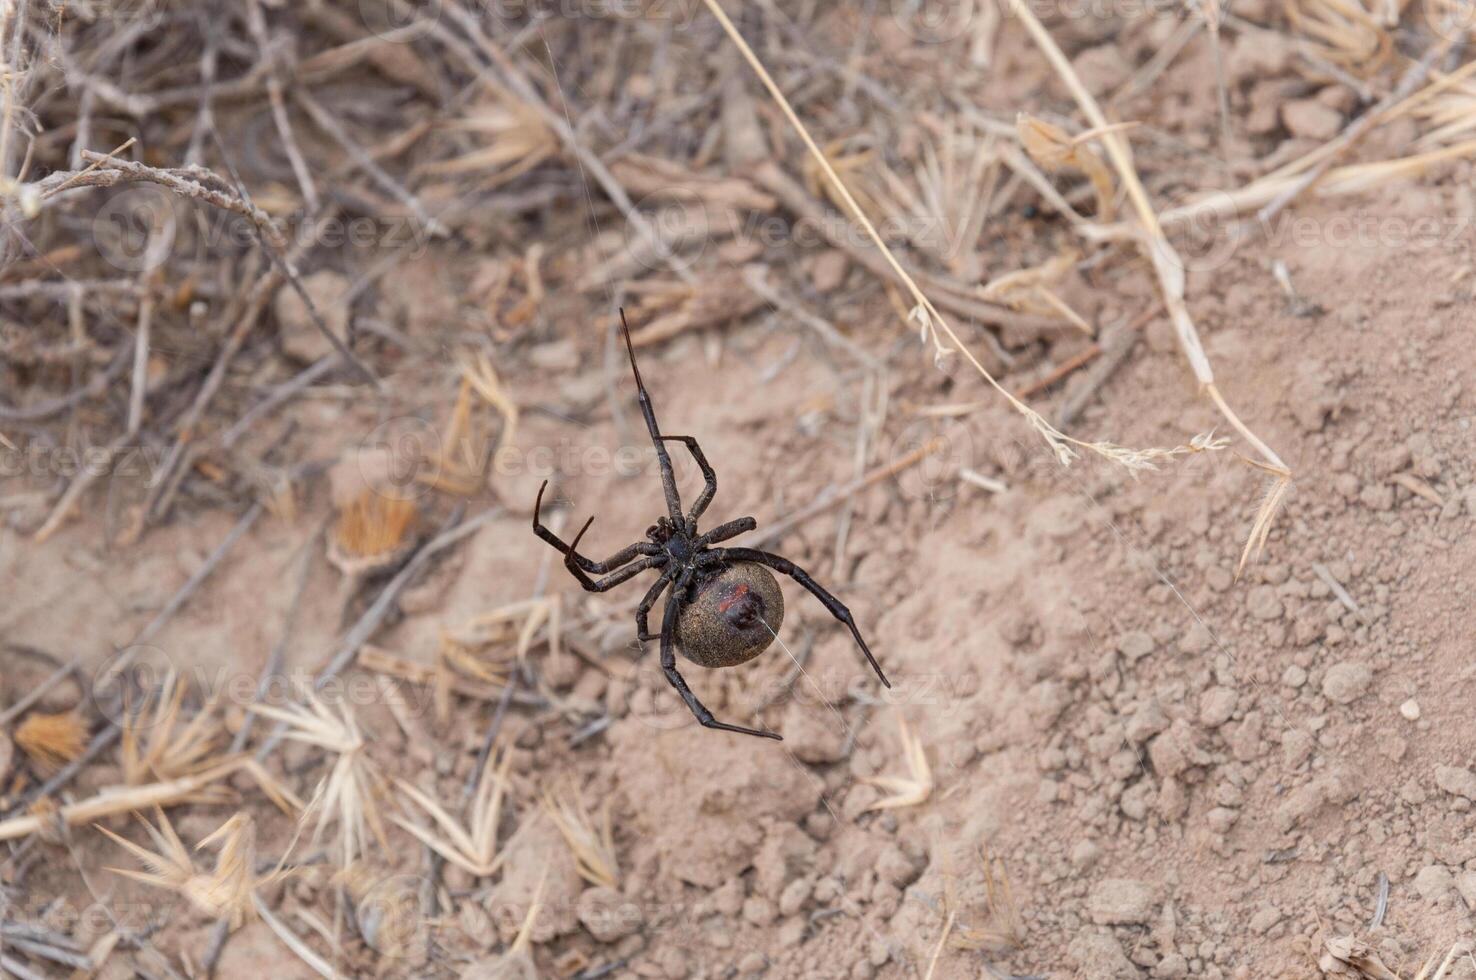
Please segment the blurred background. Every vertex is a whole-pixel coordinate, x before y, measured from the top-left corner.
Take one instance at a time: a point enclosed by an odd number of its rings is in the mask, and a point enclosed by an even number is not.
[[[0,0],[0,843],[0,974],[13,976],[814,977],[1475,977],[1469,908],[1476,904],[1469,645],[1475,499],[1470,329],[1476,93],[1466,0],[846,0],[539,0],[139,2]],[[622,306],[663,431],[697,437],[719,480],[707,526],[753,514],[759,528],[732,543],[788,555],[848,604],[894,685],[880,688],[843,627],[792,582],[778,640],[749,665],[683,673],[719,719],[781,732],[777,743],[698,728],[634,628],[645,580],[587,595],[529,525],[544,480],[544,521],[598,559],[643,536],[665,505],[617,325]],[[691,501],[703,477],[677,450],[677,484]]]

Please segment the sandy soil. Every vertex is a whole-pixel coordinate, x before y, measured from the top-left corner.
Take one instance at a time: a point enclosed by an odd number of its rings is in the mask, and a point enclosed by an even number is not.
[[[197,700],[214,693],[235,731],[274,647],[283,644],[283,677],[310,681],[396,569],[350,581],[323,557],[335,507],[386,446],[419,477],[445,475],[422,451],[446,436],[464,351],[486,352],[520,416],[514,433],[484,406],[475,418],[501,442],[469,495],[419,488],[419,542],[457,514],[500,508],[477,533],[432,561],[401,595],[370,651],[434,667],[447,630],[529,597],[557,597],[563,625],[558,653],[543,629],[520,665],[505,642],[482,651],[519,697],[450,695],[441,718],[430,688],[353,669],[344,689],[382,771],[450,802],[461,799],[490,725],[510,750],[502,867],[482,879],[439,860],[394,825],[348,884],[244,776],[234,798],[172,809],[181,838],[192,847],[238,810],[253,816],[265,867],[290,848],[301,868],[262,892],[277,918],[350,976],[1315,978],[1326,940],[1354,935],[1401,978],[1470,936],[1476,897],[1472,571],[1476,566],[1476,349],[1470,342],[1472,169],[1460,162],[1346,197],[1304,200],[1236,245],[1211,235],[1187,289],[1221,390],[1296,476],[1262,557],[1235,575],[1265,479],[1241,442],[1136,476],[1101,460],[1060,467],[1042,442],[955,360],[938,370],[868,273],[823,244],[744,240],[711,235],[698,270],[714,278],[756,261],[883,367],[876,383],[849,352],[771,306],[642,348],[641,367],[665,430],[698,436],[720,482],[708,524],[751,513],[765,526],[936,437],[940,453],[864,489],[768,544],[811,570],[850,606],[894,684],[880,690],[844,630],[790,582],[782,641],[752,665],[684,674],[717,717],[781,731],[778,743],[701,730],[666,684],[651,647],[638,652],[630,613],[642,586],[586,596],[528,525],[542,479],[566,532],[595,513],[585,550],[600,557],[639,537],[661,510],[660,489],[608,312],[622,283],[580,292],[594,246],[626,235],[602,201],[597,237],[577,170],[558,157],[524,180],[557,193],[515,221],[392,263],[352,305],[359,351],[385,380],[378,397],[341,370],[269,416],[236,450],[207,457],[232,478],[188,481],[168,520],[127,544],[117,534],[169,440],[110,473],[46,543],[32,535],[68,481],[55,462],[81,438],[63,425],[4,427],[20,458],[44,460],[2,480],[3,708],[74,656],[83,666],[34,710],[80,710],[96,735],[104,670],[202,566],[255,498],[274,502],[135,659],[183,671]],[[1146,122],[1133,144],[1151,191],[1169,201],[1202,187],[1234,186],[1314,143],[1291,132],[1274,107],[1305,96],[1341,115],[1356,109],[1348,86],[1311,83],[1250,30],[1227,31],[1233,135],[1218,148],[1212,49],[1201,36],[1118,115]],[[1030,399],[1048,417],[1086,392],[1070,433],[1136,447],[1179,445],[1226,424],[1196,389],[1142,260],[1123,248],[1078,265],[1064,294],[1096,324],[1134,324],[1121,365],[1102,382],[1090,366]],[[42,923],[85,944],[123,928],[103,975],[194,973],[215,927],[196,904],[110,873],[129,858],[93,829],[73,827],[12,848],[2,876],[11,921]],[[1067,115],[1070,103],[1016,23],[1006,23],[989,66],[965,64],[952,86],[989,114]],[[1176,20],[1048,19],[1091,84],[1114,88],[1149,60]],[[218,431],[304,364],[285,353],[294,315],[277,300],[205,428]],[[1074,239],[1023,192],[980,241],[980,279],[1045,260]],[[862,63],[878,82],[922,105],[942,49],[909,36],[897,11],[879,19]],[[614,889],[589,883],[540,801],[577,792],[597,814],[607,806],[620,873]],[[258,918],[230,936],[216,975],[314,976]],[[542,243],[545,296],[531,318],[510,327],[487,305],[488,281]],[[1089,342],[1059,330],[1000,334],[1016,391]],[[890,777],[907,776],[906,734],[922,745],[933,787],[923,803],[879,810]],[[268,757],[270,770],[306,799],[326,770],[323,755],[291,744]],[[862,11],[845,6],[806,16],[825,57],[843,57]],[[160,369],[212,362],[220,329],[165,334]],[[59,800],[81,799],[123,780],[114,748],[77,773]],[[828,139],[854,131],[826,77],[806,108]],[[309,262],[353,281],[377,256],[347,249]],[[721,40],[705,30],[678,37],[676,79]],[[6,790],[16,800],[45,773],[17,752]],[[1368,155],[1397,155],[1414,134],[1377,131]],[[11,364],[7,400],[51,379]],[[386,908],[405,917],[403,943],[373,933]],[[529,947],[505,956],[536,897]],[[285,508],[276,477],[307,460]],[[325,170],[342,152],[312,140],[307,155]],[[1280,29],[1281,13],[1259,6],[1238,16]],[[701,482],[683,456],[678,470],[688,500]],[[114,816],[103,825],[142,841],[138,823]],[[126,390],[94,407],[103,416],[126,410]],[[1466,955],[1445,976],[1476,977]],[[747,177],[716,160],[711,175]],[[989,352],[982,327],[964,337]]]

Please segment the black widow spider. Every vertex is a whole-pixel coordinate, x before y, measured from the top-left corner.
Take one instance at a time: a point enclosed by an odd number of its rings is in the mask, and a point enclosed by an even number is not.
[[[776,638],[783,614],[783,596],[769,568],[790,576],[811,593],[849,630],[884,687],[891,686],[861,635],[848,608],[795,564],[780,556],[747,547],[712,548],[715,544],[756,528],[754,517],[740,517],[699,535],[696,523],[716,494],[716,476],[693,436],[662,435],[636,361],[623,309],[620,321],[638,393],[638,402],[656,451],[668,512],[647,530],[647,539],[630,545],[604,561],[595,562],[577,553],[578,544],[595,519],[591,516],[568,545],[539,521],[546,480],[539,490],[533,517],[534,534],[564,554],[566,567],[588,592],[605,592],[649,569],[660,569],[660,576],[645,595],[636,612],[638,642],[658,639],[648,629],[648,615],[664,589],[671,585],[660,627],[661,666],[667,678],[703,727],[777,739],[779,734],[721,722],[697,699],[677,669],[673,646],[679,646],[688,660],[708,668],[733,666],[755,658]],[[705,486],[688,514],[683,514],[671,461],[665,442],[678,440],[688,448],[703,475]]]

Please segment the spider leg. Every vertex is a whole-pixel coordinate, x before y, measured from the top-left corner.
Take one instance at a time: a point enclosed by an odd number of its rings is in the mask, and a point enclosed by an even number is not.
[[[676,667],[673,637],[678,613],[681,605],[680,598],[681,588],[679,584],[668,598],[662,624],[661,641],[661,665],[668,681],[677,691],[702,726],[710,728],[778,740],[782,740],[782,736],[770,731],[747,728],[718,721],[693,693]]]
[[[664,571],[662,576],[656,581],[641,601],[636,612],[637,636],[638,642],[642,643],[659,639],[659,635],[650,633],[648,622],[649,613],[663,590],[671,583],[673,576]]]
[[[623,333],[638,392],[638,402],[655,449],[660,470],[667,507],[671,521],[679,527],[685,526],[671,460],[659,430],[651,400],[644,385],[637,365],[629,330],[622,307],[620,313]]]
[[[783,557],[755,549],[741,548],[716,549],[711,553],[719,554],[730,560],[755,562],[791,577],[815,596],[835,617],[849,628],[863,653],[883,685],[890,689],[890,683],[863,638],[849,609],[833,595],[815,581],[801,568]]]
[[[533,520],[533,529],[536,535],[566,556],[566,562],[571,559],[584,571],[596,574],[608,572],[640,555],[649,555],[657,553],[654,545],[648,542],[638,542],[618,552],[606,560],[597,562],[578,554],[572,546],[562,541],[540,522],[541,500],[547,485],[546,480],[540,488],[536,502]]]
[[[742,517],[715,527],[698,538],[696,546],[700,548],[709,544],[723,541],[756,528],[757,524],[753,517]]]
[[[687,517],[689,527],[695,529],[699,517],[703,514],[715,495],[717,488],[715,473],[706,459],[694,437],[688,436],[664,435],[660,437],[663,441],[679,441],[685,444],[696,462],[704,478],[704,489],[692,507]]]
[[[575,576],[586,591],[595,592],[606,591],[632,578],[641,572],[654,567],[665,564],[667,560],[665,556],[649,556],[620,568],[602,579],[594,580],[581,568],[575,562],[578,542],[591,526],[594,518],[590,517],[585,523],[571,545],[565,557],[566,568]]]

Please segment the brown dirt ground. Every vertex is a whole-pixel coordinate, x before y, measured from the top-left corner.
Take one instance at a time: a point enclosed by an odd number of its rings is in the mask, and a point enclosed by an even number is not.
[[[410,588],[375,647],[429,665],[445,628],[537,593],[559,596],[568,636],[560,656],[535,645],[523,682],[544,704],[513,703],[501,725],[513,757],[506,868],[488,880],[438,866],[398,828],[372,867],[417,896],[416,937],[404,959],[374,953],[350,924],[334,923],[333,878],[320,861],[268,894],[280,917],[326,956],[336,933],[350,974],[489,977],[542,881],[532,957],[540,974],[664,977],[1314,977],[1324,938],[1357,934],[1402,978],[1471,933],[1476,891],[1476,801],[1464,794],[1476,741],[1470,717],[1476,502],[1476,348],[1470,341],[1470,224],[1435,245],[1330,241],[1339,220],[1373,228],[1470,221],[1470,165],[1458,164],[1348,198],[1300,201],[1289,214],[1315,235],[1257,235],[1212,269],[1190,275],[1189,296],[1222,390],[1297,476],[1262,559],[1234,578],[1262,478],[1231,450],[1187,458],[1137,478],[1101,462],[1059,468],[1029,431],[994,401],[954,419],[927,419],[918,409],[990,397],[965,369],[936,370],[862,269],[825,292],[809,284],[815,256],[782,243],[761,256],[886,368],[888,410],[863,463],[882,466],[936,433],[948,440],[941,458],[870,487],[775,544],[845,598],[895,684],[880,692],[844,632],[797,588],[789,588],[783,643],[808,657],[798,679],[781,649],[731,672],[684,672],[717,716],[782,731],[782,744],[701,731],[664,684],[652,649],[636,658],[628,608],[639,588],[586,597],[527,528],[543,448],[555,452],[553,495],[566,529],[596,513],[587,551],[602,555],[637,537],[659,511],[659,486],[647,459],[633,477],[609,473],[601,454],[641,445],[640,421],[601,298],[568,287],[584,262],[583,194],[549,217],[549,297],[535,319],[488,347],[522,420],[469,507],[506,510]],[[762,527],[856,474],[856,428],[868,408],[854,364],[766,307],[750,318],[643,349],[640,364],[666,430],[698,436],[720,479],[711,521],[755,513]],[[117,474],[44,546],[26,534],[46,511],[19,496],[64,485],[22,473],[0,486],[16,502],[0,539],[5,673],[0,704],[10,704],[53,666],[19,648],[84,658],[86,677],[155,615],[235,523],[239,511],[195,493],[134,545],[111,544],[113,498],[135,499],[137,475]],[[287,457],[353,462],[384,420],[414,415],[440,426],[456,392],[450,364],[479,275],[513,251],[443,243],[392,270],[355,315],[381,317],[430,352],[381,357],[382,400],[341,378],[290,404],[248,452],[260,454],[288,420]],[[326,477],[301,480],[294,513],[265,515],[147,650],[214,692],[261,673],[296,595],[294,559],[332,512]],[[108,873],[127,859],[90,828],[38,843],[6,872],[18,918],[51,922],[90,942],[109,924],[65,911],[107,908],[149,941],[117,952],[108,970],[159,972],[155,954],[188,973],[213,925],[192,906]],[[1236,137],[1235,166],[1215,164],[1211,54],[1198,42],[1121,115],[1152,124],[1137,146],[1156,195],[1227,182],[1287,136]],[[1197,392],[1163,316],[1156,317],[1071,430],[1130,446],[1173,446],[1224,424]],[[468,778],[496,703],[457,696],[442,726],[424,689],[409,687],[399,720],[374,689],[355,708],[384,770],[452,800]],[[316,558],[285,650],[288,675],[311,677],[383,579],[355,592]],[[587,887],[537,801],[570,785],[610,811],[621,874],[617,895]],[[960,83],[991,111],[1069,107],[1021,32],[1007,24],[995,64]],[[1132,318],[1152,300],[1148,268],[1118,251],[1079,284],[1101,320]],[[228,942],[219,975],[311,976],[257,920]],[[877,812],[875,777],[905,773],[898,718],[921,740],[936,784],[925,804]],[[867,66],[899,91],[919,92],[938,69],[923,46],[882,27]],[[980,250],[993,273],[1049,257],[1068,230],[1013,222]],[[238,780],[266,856],[288,847],[293,824]],[[306,797],[322,772],[320,757],[289,746],[270,765]],[[181,837],[193,846],[235,809],[198,803],[173,812]],[[1016,348],[1026,367],[1064,361],[1083,341],[1062,335]],[[109,754],[68,787],[75,799],[120,781]],[[1153,48],[1154,24],[1123,31],[1120,56],[1140,65]],[[847,7],[821,15],[812,31],[835,46],[859,14]],[[1055,25],[1073,55],[1110,35],[1070,21]],[[263,386],[291,375],[269,343],[251,382]],[[86,706],[87,681],[58,688],[46,707]],[[1033,400],[1047,413],[1072,396],[1081,374]],[[1253,79],[1233,77],[1234,111],[1249,115]],[[961,466],[1006,483],[998,494],[959,480]],[[451,510],[448,496],[423,497],[427,528]],[[607,714],[609,726],[571,745],[584,721]],[[1002,870],[1009,894],[989,890],[987,868]],[[1290,299],[1272,271],[1280,261],[1296,291]],[[1371,929],[1383,877],[1388,909]],[[1446,975],[1476,977],[1469,957]],[[729,258],[710,248],[708,273]]]

